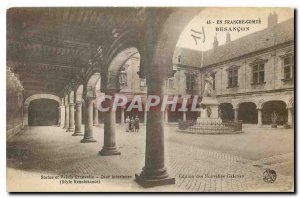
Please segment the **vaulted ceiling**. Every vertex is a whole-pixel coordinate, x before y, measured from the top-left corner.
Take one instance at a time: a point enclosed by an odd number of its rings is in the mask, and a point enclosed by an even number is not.
[[[18,74],[25,90],[37,91],[54,92],[59,93],[67,83],[87,65],[90,59],[96,52],[98,47],[108,41],[108,35],[113,33],[113,29],[117,27],[127,26],[131,23],[138,21],[140,14],[143,10],[142,8],[12,8],[7,11],[7,65],[13,69],[14,73]]]

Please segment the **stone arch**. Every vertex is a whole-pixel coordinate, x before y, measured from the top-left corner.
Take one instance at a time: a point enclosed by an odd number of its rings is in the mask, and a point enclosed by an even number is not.
[[[96,84],[99,82],[101,85],[101,76],[99,72],[96,72],[89,76],[89,77],[86,82],[85,86],[83,88],[83,95],[86,97],[96,97]]]
[[[275,98],[271,98],[264,100],[260,101],[259,105],[261,106],[257,107],[262,109],[267,102],[276,101],[280,101],[284,103],[285,103],[286,106],[288,106],[288,102],[285,100],[279,97],[273,97]]]
[[[162,23],[160,30],[159,35],[154,46],[153,53],[153,63],[151,64],[162,67],[167,67],[160,70],[172,70],[172,62],[174,53],[179,37],[185,28],[191,20],[203,10],[203,8],[172,8],[169,14],[166,18]],[[150,64],[144,61],[148,61],[149,60],[144,60],[141,64],[142,66]],[[146,70],[148,68],[142,68]]]
[[[61,100],[58,96],[50,94],[35,94],[31,96],[26,99],[24,103],[24,109],[23,120],[23,124],[24,126],[28,126],[28,109],[31,101],[32,102],[33,100],[42,99],[51,99],[57,101],[61,106]]]
[[[75,97],[75,101],[78,102],[82,101],[83,93],[83,85],[81,84],[76,88]]]
[[[57,101],[61,106],[61,100],[58,96],[50,94],[37,94],[33,95],[27,98],[24,103],[24,106],[29,106],[30,102],[37,99],[51,99]]]
[[[250,98],[249,99],[245,99],[234,101],[232,102],[233,108],[239,108],[240,106],[240,104],[245,103],[253,103],[257,106],[255,107],[258,108],[258,104],[257,100]]]
[[[106,85],[106,89],[113,90],[118,90],[120,89],[119,84],[119,72],[122,65],[125,67],[124,64],[132,58],[138,56],[139,59],[140,57],[140,55],[138,49],[135,47],[129,47],[119,51],[119,52],[112,60],[109,65],[107,72],[107,78],[105,83]]]

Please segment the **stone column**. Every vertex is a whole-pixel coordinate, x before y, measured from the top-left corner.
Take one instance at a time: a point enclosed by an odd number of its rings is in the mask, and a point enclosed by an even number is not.
[[[69,106],[67,103],[65,106],[65,122],[64,129],[68,129],[69,127]]]
[[[28,110],[29,106],[25,105],[23,111],[23,127],[27,127],[28,125]]]
[[[164,112],[164,122],[167,123],[168,123],[168,111],[166,107],[166,110]]]
[[[293,108],[288,108],[288,123],[292,128],[294,124],[293,121],[293,110],[292,112]]]
[[[183,111],[183,120],[186,121],[186,111]]]
[[[125,116],[124,107],[121,107],[121,124],[124,124],[125,122]]]
[[[257,109],[258,117],[258,126],[262,126],[262,109]]]
[[[237,122],[238,120],[238,108],[234,108],[234,121]]]
[[[147,121],[147,112],[148,111],[144,110],[144,123],[148,122]]]
[[[160,109],[162,104],[163,94],[163,81],[164,77],[162,77],[160,72],[158,68],[153,68],[153,72],[147,76],[147,95],[155,95],[161,98],[159,105],[150,108],[148,112],[147,118],[146,129],[146,142],[145,161],[145,165],[140,174],[135,174],[136,182],[145,187],[149,187],[161,185],[171,184],[175,184],[175,178],[170,178],[168,174],[165,166],[164,153],[164,128],[163,124],[164,120],[163,113]]]
[[[81,141],[81,143],[83,143],[96,142],[96,141],[93,137],[93,101],[91,101],[95,98],[85,98],[85,122],[84,137]]]
[[[68,126],[67,132],[74,132],[75,127],[74,122],[74,103],[70,103],[69,106],[69,128]]]
[[[97,105],[94,105],[94,122],[93,120],[94,126],[95,126],[99,125],[98,118],[98,110]]]
[[[65,107],[66,106],[62,105],[60,107],[60,127],[64,127],[65,123]]]
[[[58,122],[57,126],[60,127],[61,123],[61,106],[59,106],[58,109]]]
[[[76,103],[75,110],[76,108],[75,113],[75,130],[73,134],[71,135],[74,136],[82,136],[83,134],[81,130],[82,126],[82,103],[81,101],[77,101]]]
[[[105,106],[110,108],[109,109],[109,110],[105,112],[104,113],[104,144],[101,151],[99,151],[99,154],[103,156],[118,155],[122,154],[118,151],[116,141],[116,134],[115,130],[116,116],[115,111],[112,111],[112,107],[111,102],[113,99],[111,100],[106,98],[105,101]],[[110,93],[106,93],[106,95],[110,95],[114,96],[114,94]]]

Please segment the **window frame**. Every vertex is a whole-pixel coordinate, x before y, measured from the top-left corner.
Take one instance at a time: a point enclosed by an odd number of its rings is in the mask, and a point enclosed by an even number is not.
[[[227,73],[227,88],[234,88],[239,86],[239,70],[240,66],[234,65],[226,69]]]

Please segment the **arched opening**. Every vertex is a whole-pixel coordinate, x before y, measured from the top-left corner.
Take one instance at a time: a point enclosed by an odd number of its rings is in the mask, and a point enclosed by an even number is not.
[[[135,47],[130,47],[123,50],[116,55],[111,62],[109,66],[108,71],[107,88],[116,90],[120,89],[120,92],[125,93],[123,94],[135,92],[136,93],[141,91],[140,87],[141,89],[143,79],[140,79],[138,73],[140,70],[140,53],[139,53],[137,48]]]
[[[221,115],[220,115],[222,120],[224,121],[225,120],[234,120],[234,112],[233,107],[231,103],[221,103],[219,107],[221,110]]]
[[[58,114],[59,116],[58,110],[59,104],[57,101],[50,99],[37,99],[30,102],[28,112],[28,122],[29,126],[46,126],[57,125],[58,123]]]
[[[276,115],[278,116],[276,120],[276,124],[282,125],[286,123],[288,118],[288,114],[285,102],[278,100],[274,100],[272,101],[268,101],[263,104],[262,113],[262,123],[265,124],[271,124],[272,122],[272,114],[275,112]]]
[[[243,121],[243,123],[252,124],[257,124],[258,122],[258,116],[256,106],[256,104],[252,102],[244,102],[239,104],[238,117],[238,119]]]

